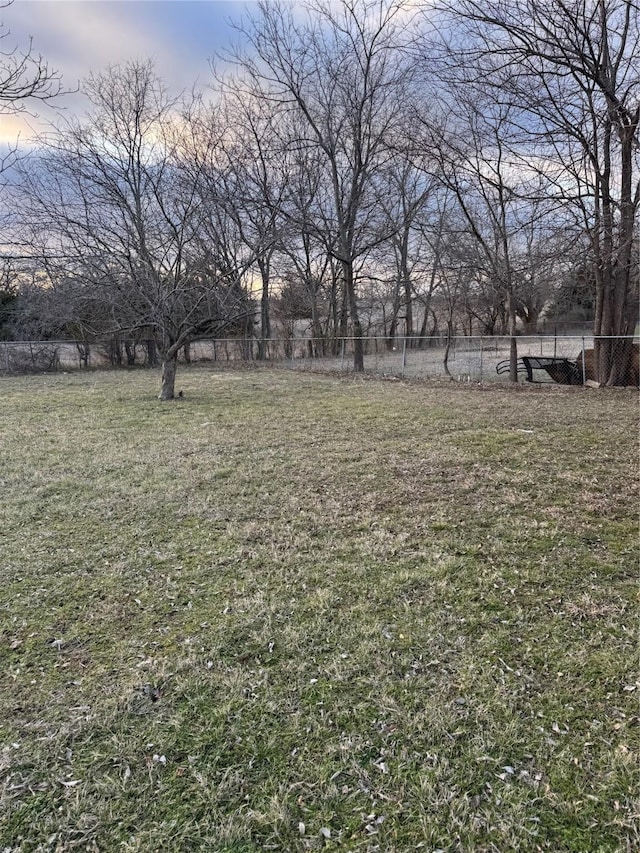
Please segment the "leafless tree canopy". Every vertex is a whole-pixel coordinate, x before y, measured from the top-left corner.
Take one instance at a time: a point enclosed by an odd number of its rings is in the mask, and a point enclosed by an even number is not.
[[[511,341],[511,378],[517,382],[517,334],[535,332],[542,316],[593,322],[599,381],[617,385],[633,352],[629,344],[608,341],[615,336],[633,336],[638,319],[640,166],[640,77],[639,14],[636,0],[461,0],[419,4],[397,0],[314,0],[302,6],[270,1],[237,24],[242,43],[209,94],[173,99],[149,62],[131,62],[91,77],[82,86],[88,102],[87,114],[59,122],[21,169],[11,191],[27,263],[11,270],[10,312],[1,314],[2,334],[18,335],[41,314],[57,319],[57,332],[93,340],[106,335],[151,346],[163,362],[162,398],[173,397],[177,353],[201,336],[238,335],[258,358],[265,358],[271,338],[307,330],[315,353],[336,352],[344,335],[355,336],[354,370],[364,370],[364,338],[374,330],[392,347],[398,334],[416,343],[427,334],[507,334]],[[32,54],[8,53],[0,79],[0,108],[59,93],[60,79]]]

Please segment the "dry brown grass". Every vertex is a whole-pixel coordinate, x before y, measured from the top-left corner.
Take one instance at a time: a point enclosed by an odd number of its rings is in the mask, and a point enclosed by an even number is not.
[[[158,404],[154,373],[111,373],[2,380],[2,585],[0,850],[7,851],[250,851],[277,850],[618,851],[637,847],[637,768],[637,397],[629,392],[523,389],[516,392],[423,383],[375,382],[265,371],[221,372],[193,369],[183,375],[184,401]]]

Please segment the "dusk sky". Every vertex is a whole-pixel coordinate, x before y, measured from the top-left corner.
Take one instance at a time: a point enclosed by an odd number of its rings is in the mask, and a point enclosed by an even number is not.
[[[114,0],[16,0],[13,4],[1,11],[3,32],[11,31],[3,42],[3,50],[28,47],[29,37],[33,36],[33,51],[62,73],[65,85],[72,90],[91,71],[99,71],[108,65],[135,58],[153,58],[159,73],[173,92],[190,89],[197,80],[200,88],[211,81],[210,60],[216,52],[238,41],[238,35],[229,24],[229,20],[239,20],[244,12],[257,4],[243,0]],[[14,141],[18,131],[24,143],[41,124],[42,119],[52,116],[52,111],[37,103],[31,109],[38,112],[40,121],[28,116],[0,117],[0,142]],[[59,99],[59,104],[73,113],[82,106],[77,95]]]

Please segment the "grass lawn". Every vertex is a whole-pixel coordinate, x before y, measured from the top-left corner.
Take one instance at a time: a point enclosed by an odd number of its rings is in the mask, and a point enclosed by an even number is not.
[[[149,371],[0,379],[0,582],[0,849],[5,853],[81,851],[412,851],[629,851],[638,849],[638,527],[637,392],[577,389],[493,388],[357,380],[268,370],[237,372],[192,368],[178,376],[186,398],[165,405],[156,400],[158,374]]]

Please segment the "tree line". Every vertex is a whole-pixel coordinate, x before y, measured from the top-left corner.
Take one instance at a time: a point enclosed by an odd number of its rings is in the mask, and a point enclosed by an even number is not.
[[[173,398],[178,352],[196,339],[236,336],[257,340],[258,358],[265,358],[276,315],[280,323],[307,322],[313,346],[328,351],[346,334],[355,337],[353,370],[364,371],[364,340],[372,313],[392,345],[397,334],[415,339],[435,331],[510,335],[512,380],[517,381],[517,329],[535,330],[542,308],[554,305],[558,316],[577,306],[593,319],[598,380],[618,385],[627,370],[632,343],[609,338],[633,335],[638,321],[640,165],[640,77],[639,10],[635,0],[449,0],[421,5],[403,0],[315,0],[302,4],[267,2],[237,24],[242,46],[229,55],[209,91],[173,97],[149,61],[132,61],[89,76],[81,86],[89,105],[84,115],[64,118],[40,137],[30,154],[5,163],[4,263],[0,288],[0,333],[10,337],[68,336],[87,341],[112,334],[147,342],[162,362],[161,399]],[[0,109],[20,109],[29,97],[60,95],[59,78],[42,63],[16,71],[6,57],[0,71]]]

